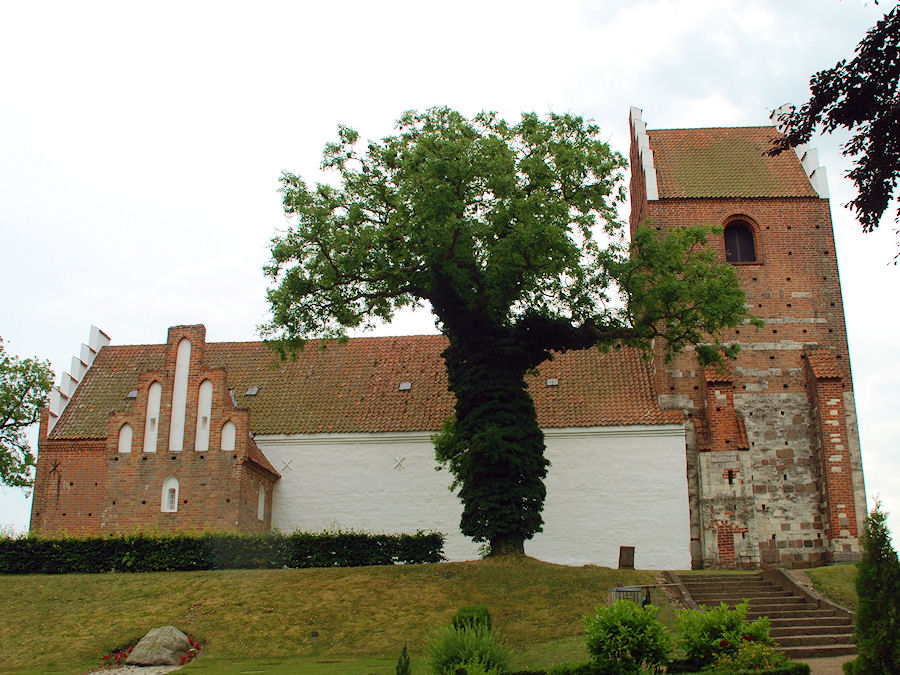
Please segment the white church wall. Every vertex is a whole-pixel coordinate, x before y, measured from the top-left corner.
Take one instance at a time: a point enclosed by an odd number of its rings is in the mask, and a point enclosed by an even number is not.
[[[526,544],[526,553],[545,561],[571,565],[594,564],[616,567],[619,545],[636,546],[636,565],[643,568],[690,568],[689,523],[683,425],[546,430],[547,455],[553,464],[547,479],[548,495],[544,511],[544,531]],[[436,471],[430,432],[359,434],[259,435],[254,440],[283,477],[275,485],[272,501],[272,525],[283,532],[337,528],[390,533],[436,530],[446,534],[445,555],[451,560],[477,559],[478,546],[458,531],[461,506],[456,495],[449,491],[450,477],[446,471]]]
[[[545,429],[545,440],[551,467],[546,480],[547,499],[543,513],[545,530],[525,545],[527,554],[542,560],[570,565],[592,564],[611,567],[618,566],[619,546],[635,546],[635,567],[643,569],[690,569],[690,523],[685,448],[685,433],[683,424],[579,429]]]

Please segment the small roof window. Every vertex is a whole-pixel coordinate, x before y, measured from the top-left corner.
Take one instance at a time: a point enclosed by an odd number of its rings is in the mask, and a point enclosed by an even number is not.
[[[556,378],[548,378],[546,381],[546,386],[550,387],[554,387],[559,385],[559,380]]]
[[[127,399],[136,399],[137,397],[137,390],[130,390],[126,396]]]
[[[407,391],[411,390],[411,385],[412,383],[408,381],[403,381],[405,382],[400,382],[399,385],[398,390],[401,391]]]
[[[245,393],[245,396],[256,396],[258,393],[260,388],[258,386],[255,386],[248,388]]]

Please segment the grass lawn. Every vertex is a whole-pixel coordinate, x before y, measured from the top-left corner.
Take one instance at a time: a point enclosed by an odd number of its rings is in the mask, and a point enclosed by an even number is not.
[[[80,673],[99,665],[101,655],[137,639],[151,628],[171,623],[202,641],[206,654],[183,672],[216,673],[262,672],[359,673],[392,672],[403,643],[407,643],[416,672],[427,672],[424,656],[429,635],[447,623],[460,605],[485,604],[492,613],[495,630],[513,651],[513,667],[539,667],[567,661],[586,661],[582,617],[606,602],[607,589],[620,582],[626,585],[655,583],[655,572],[554,565],[520,557],[471,562],[383,567],[294,570],[251,570],[128,574],[0,576],[0,603],[5,615],[0,627],[0,672]],[[661,601],[665,621],[668,607]]]
[[[847,563],[811,569],[806,571],[816,590],[825,595],[841,606],[855,611],[857,604],[857,598],[855,583],[857,568],[855,563]]]
[[[426,650],[429,637],[448,622],[460,605],[485,604],[491,612],[495,631],[512,651],[512,668],[546,668],[560,663],[586,661],[583,616],[593,614],[596,607],[606,603],[608,589],[620,582],[626,585],[655,584],[656,572],[552,565],[522,556],[472,562],[404,566],[295,570],[249,570],[128,574],[0,576],[0,673],[82,673],[99,666],[101,655],[134,641],[153,627],[172,624],[202,641],[205,655],[184,669],[183,673],[352,675],[356,673],[393,673],[402,644],[407,643],[414,673],[428,673]],[[854,564],[808,570],[817,588],[845,606],[855,607]],[[660,618],[671,627],[674,616],[664,596],[660,594]]]

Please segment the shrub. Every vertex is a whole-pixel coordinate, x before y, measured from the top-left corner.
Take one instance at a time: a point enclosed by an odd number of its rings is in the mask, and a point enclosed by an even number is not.
[[[788,663],[789,659],[782,653],[777,651],[771,645],[753,641],[742,641],[735,652],[719,654],[712,663],[712,670],[728,672],[744,670],[749,671],[767,670],[782,667]]]
[[[617,600],[614,605],[598,608],[596,617],[586,619],[587,647],[592,663],[599,667],[602,672],[612,674],[637,673],[644,667],[656,671],[668,662],[668,656],[671,645],[664,626],[657,617],[657,608],[651,605],[642,607],[629,600]]]
[[[887,514],[882,511],[880,503],[876,501],[875,509],[867,516],[862,541],[863,555],[858,565],[856,584],[858,603],[855,621],[855,640],[858,650],[857,659],[843,666],[846,673],[900,673],[900,565],[896,551],[892,548],[890,535],[886,523]]]
[[[476,657],[456,666],[452,666],[445,670],[444,675],[499,675],[501,671],[499,667],[493,667],[488,665],[486,660],[479,657]]]
[[[687,659],[698,669],[710,665],[719,654],[734,654],[742,643],[749,641],[771,644],[769,617],[761,617],[751,623],[746,621],[746,616],[749,605],[745,600],[732,609],[722,602],[718,608],[708,608],[703,606],[698,610],[684,610],[678,613],[679,627],[682,635],[680,643],[686,654]]]
[[[407,650],[407,645],[404,643],[396,668],[395,675],[411,675],[411,671],[410,662]]]
[[[455,628],[461,628],[465,626],[473,627],[481,625],[486,627],[489,632],[492,626],[491,616],[487,608],[483,605],[461,606],[452,620],[452,626]]]
[[[484,669],[495,668],[505,670],[509,661],[509,651],[494,636],[489,629],[482,625],[466,626],[461,628],[449,627],[440,632],[429,644],[430,664],[434,673],[443,675],[450,669],[479,659]]]

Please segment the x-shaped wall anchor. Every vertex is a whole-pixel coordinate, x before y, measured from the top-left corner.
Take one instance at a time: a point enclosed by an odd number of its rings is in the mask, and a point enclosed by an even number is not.
[[[396,469],[401,470],[405,468],[404,463],[406,459],[405,455],[402,457],[394,457],[395,463],[394,469]]]
[[[284,458],[286,459],[282,459],[283,466],[282,467],[282,471],[289,470],[293,471],[294,470],[292,466],[293,458]]]

